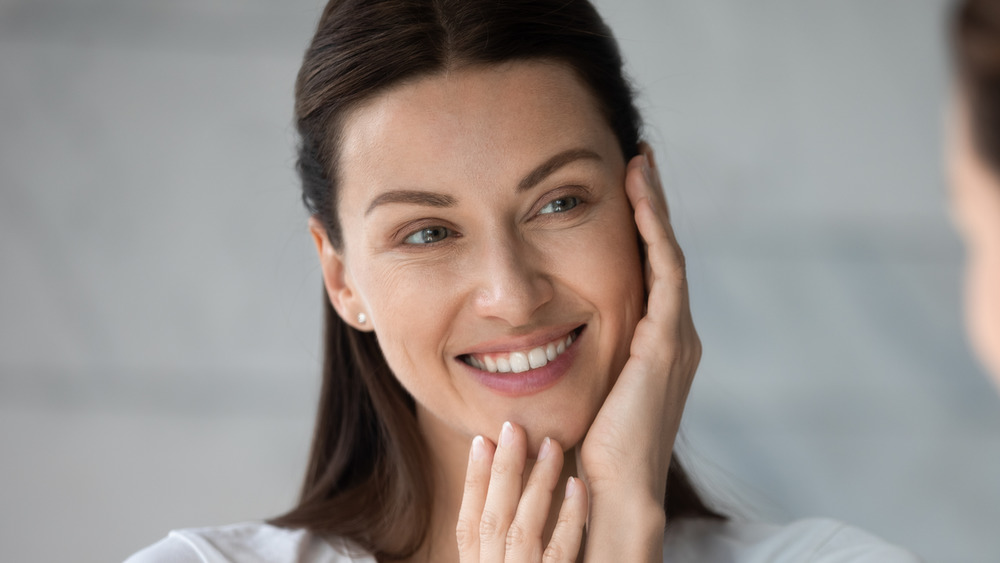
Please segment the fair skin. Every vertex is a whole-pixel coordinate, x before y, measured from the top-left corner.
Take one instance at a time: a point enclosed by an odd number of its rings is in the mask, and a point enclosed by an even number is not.
[[[948,143],[949,182],[951,187],[952,214],[957,227],[966,244],[965,312],[967,327],[974,350],[992,376],[996,386],[1000,389],[1000,177],[983,159],[975,148],[968,120],[968,110],[958,94],[950,117]]]
[[[310,222],[331,303],[344,320],[359,330],[373,330],[394,374],[416,400],[418,421],[436,470],[430,536],[415,561],[565,561],[662,561],[663,499],[666,474],[683,407],[700,355],[700,344],[689,315],[683,257],[671,230],[666,205],[648,149],[626,164],[616,138],[587,89],[571,70],[555,63],[537,61],[454,69],[399,85],[351,111],[342,128],[339,210],[345,245],[334,249],[318,221]],[[637,226],[647,257],[644,267],[636,234]],[[585,524],[587,548],[581,549]]]

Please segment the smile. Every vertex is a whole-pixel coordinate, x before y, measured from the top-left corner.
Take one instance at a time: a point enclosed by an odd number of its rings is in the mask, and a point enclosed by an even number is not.
[[[564,336],[542,345],[528,349],[504,353],[476,354],[465,355],[461,357],[462,361],[471,366],[490,373],[521,373],[543,367],[563,354],[572,344],[578,336],[581,327]]]

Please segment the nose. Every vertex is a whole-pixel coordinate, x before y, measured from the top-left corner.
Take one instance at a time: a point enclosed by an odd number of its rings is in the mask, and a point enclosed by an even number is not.
[[[551,278],[545,268],[544,255],[530,244],[516,236],[491,238],[484,247],[477,265],[479,283],[474,296],[474,307],[480,316],[499,319],[513,327],[529,325],[537,311],[545,304],[551,301],[554,295],[554,289]]]

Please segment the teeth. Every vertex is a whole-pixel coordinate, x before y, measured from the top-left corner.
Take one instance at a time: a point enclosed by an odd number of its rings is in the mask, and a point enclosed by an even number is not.
[[[509,358],[511,369],[514,373],[521,373],[527,371],[529,367],[528,357],[522,352],[515,352],[510,354]]]
[[[549,361],[543,348],[534,348],[529,352],[527,360],[532,370],[546,365]]]
[[[513,352],[506,354],[483,355],[477,358],[470,355],[463,358],[466,363],[481,370],[493,373],[522,373],[531,369],[536,369],[546,365],[565,352],[575,339],[574,332],[565,337],[542,346],[537,347],[530,350]]]

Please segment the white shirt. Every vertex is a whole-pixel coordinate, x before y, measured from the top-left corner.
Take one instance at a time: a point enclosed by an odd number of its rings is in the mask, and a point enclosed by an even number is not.
[[[693,519],[684,519],[671,523],[664,538],[664,562],[675,563],[796,563],[803,562],[826,563],[916,563],[920,561],[916,556],[859,529],[829,519],[803,519],[784,526],[755,523]],[[304,530],[291,530],[260,523],[245,523],[226,526],[172,531],[166,538],[130,557],[125,563],[374,563],[374,558],[341,539],[322,538]]]

